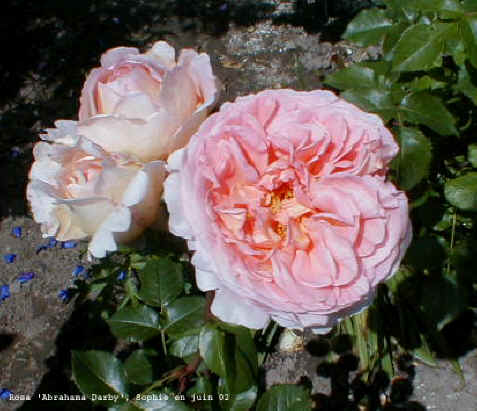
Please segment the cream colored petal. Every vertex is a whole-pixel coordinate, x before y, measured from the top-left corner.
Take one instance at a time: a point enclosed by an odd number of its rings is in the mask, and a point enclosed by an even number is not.
[[[175,49],[166,42],[164,41],[159,41],[153,44],[151,49],[146,52],[145,54],[152,57],[156,60],[162,65],[169,69],[174,68],[176,64],[175,59]]]
[[[136,119],[125,119],[112,116],[96,116],[78,124],[78,132],[100,146],[105,150],[109,152],[119,152],[135,156],[145,162],[167,158],[167,154],[168,137],[172,135],[177,127],[176,122],[172,122],[167,110],[161,109],[150,116],[147,121]]]
[[[121,117],[133,119],[141,119],[147,121],[148,118],[155,113],[158,109],[153,103],[148,95],[143,93],[139,93],[134,95],[129,95],[119,100],[111,112],[112,113]]]
[[[138,48],[124,47],[118,47],[109,50],[101,56],[101,66],[104,68],[109,68],[122,62],[128,59],[128,57],[134,56],[140,54]]]

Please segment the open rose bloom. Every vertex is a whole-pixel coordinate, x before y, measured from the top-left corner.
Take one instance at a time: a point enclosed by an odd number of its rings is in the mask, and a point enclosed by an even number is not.
[[[170,214],[170,228],[173,233],[187,239],[190,248],[195,251],[192,262],[195,266],[198,286],[203,290],[216,290],[211,311],[222,320],[254,328],[264,328],[271,318],[287,328],[313,327],[315,332],[325,333],[342,318],[360,311],[370,304],[378,283],[390,277],[397,269],[411,239],[411,231],[406,195],[384,180],[388,165],[399,148],[377,115],[365,113],[327,91],[298,92],[291,90],[267,90],[256,95],[239,98],[233,103],[224,104],[220,111],[206,120],[187,146],[171,155],[168,164],[170,174],[165,183],[165,197]]]
[[[165,163],[161,161],[154,161],[144,164],[126,155],[108,153],[91,141],[79,135],[74,121],[57,121],[55,129],[49,129],[47,134],[41,136],[44,141],[36,144],[33,151],[35,160],[30,172],[30,182],[27,187],[27,195],[35,220],[41,224],[44,236],[54,236],[61,241],[91,237],[88,249],[90,254],[96,257],[104,257],[107,251],[117,250],[117,243],[129,242],[139,236],[157,217],[165,173]]]
[[[163,41],[155,42],[151,49],[141,55],[136,48],[119,47],[109,50],[101,58],[101,67],[93,69],[85,82],[80,101],[78,132],[109,152],[119,152],[134,155],[142,161],[163,160],[173,151],[184,146],[215,104],[218,96],[219,84],[217,79],[213,74],[209,56],[203,53],[199,54],[190,48],[182,50],[176,63],[174,48]]]

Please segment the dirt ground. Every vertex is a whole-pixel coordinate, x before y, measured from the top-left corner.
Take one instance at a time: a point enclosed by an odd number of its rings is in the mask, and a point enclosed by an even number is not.
[[[50,1],[43,9],[32,1],[11,1],[2,28],[8,29],[21,19],[24,24],[15,39],[25,52],[0,65],[7,81],[0,99],[0,160],[2,201],[0,205],[0,249],[1,255],[0,286],[10,284],[11,296],[0,303],[0,387],[31,397],[30,401],[0,401],[0,410],[65,409],[65,404],[39,401],[38,393],[77,393],[69,375],[69,350],[76,347],[111,345],[107,336],[98,341],[94,339],[105,332],[89,327],[88,312],[75,306],[74,300],[64,303],[57,293],[73,285],[73,271],[78,264],[89,267],[82,255],[84,243],[70,249],[59,246],[36,250],[49,241],[42,238],[39,227],[31,218],[24,196],[28,170],[32,160],[31,150],[40,130],[52,126],[56,118],[77,118],[78,99],[85,73],[98,64],[100,54],[108,48],[121,45],[133,45],[145,48],[154,41],[164,39],[177,48],[192,47],[210,54],[215,72],[225,86],[222,101],[268,88],[314,89],[320,87],[323,76],[348,62],[377,57],[380,50],[372,48],[362,50],[337,39],[351,13],[370,2],[345,0],[336,2],[310,1],[205,1],[201,2],[143,1],[121,7],[114,1],[87,0],[83,5],[87,10],[65,10],[60,1]],[[465,383],[454,373],[449,363],[441,361],[436,369],[417,363],[412,365],[411,389],[405,398],[408,404],[423,409],[443,411],[475,411],[477,407],[477,356],[474,350],[461,359]],[[333,375],[320,375],[317,368],[324,360],[304,350],[296,353],[277,352],[267,362],[266,383],[295,382],[304,376],[311,380],[317,403],[335,404],[340,391]],[[35,272],[35,278],[22,285],[17,278],[24,272]],[[69,404],[67,409],[91,409],[89,403]],[[16,253],[15,261],[7,265],[2,256]],[[12,234],[13,227],[23,228],[20,239]],[[340,380],[352,378],[347,374]]]

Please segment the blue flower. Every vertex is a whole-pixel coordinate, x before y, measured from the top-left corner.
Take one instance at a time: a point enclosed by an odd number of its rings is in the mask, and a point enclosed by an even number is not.
[[[15,254],[5,254],[4,257],[4,261],[9,264],[9,263],[13,263],[16,258],[17,255]]]
[[[126,271],[122,271],[118,274],[117,279],[118,281],[122,281],[126,279],[127,275]]]
[[[48,238],[48,242],[47,246],[48,248],[52,248],[56,247],[57,241],[54,237],[50,237]]]
[[[12,231],[12,235],[13,235],[18,238],[20,238],[22,234],[22,228],[19,226],[15,226],[17,227],[13,227]]]
[[[58,297],[64,302],[67,302],[70,298],[71,297],[69,291],[67,289],[63,289],[58,293]]]
[[[74,276],[76,277],[82,274],[85,269],[84,266],[80,265],[77,265],[73,271],[72,273],[73,275]],[[87,275],[86,272],[85,275]]]
[[[8,400],[13,393],[9,390],[5,388],[2,388],[0,391],[0,399],[4,400]]]
[[[11,296],[10,291],[9,285],[8,284],[0,287],[0,301],[2,301],[10,297]]]
[[[24,272],[18,278],[18,282],[19,280],[20,284],[24,284],[28,282],[33,279],[36,275],[34,272]]]
[[[61,243],[61,248],[68,249],[74,248],[76,247],[78,243],[75,241],[71,241],[65,241]]]

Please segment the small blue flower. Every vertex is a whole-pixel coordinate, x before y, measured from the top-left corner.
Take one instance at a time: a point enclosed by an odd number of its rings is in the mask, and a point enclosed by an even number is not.
[[[70,298],[71,297],[69,291],[67,289],[63,289],[58,293],[58,297],[64,302],[67,302]]]
[[[13,263],[15,260],[17,255],[15,254],[5,254],[4,257],[4,261],[9,264],[9,263]]]
[[[61,248],[65,249],[69,249],[74,248],[76,247],[78,243],[75,241],[71,241],[71,240],[69,241],[65,241],[61,243]]]
[[[48,238],[48,242],[47,246],[48,248],[52,248],[56,247],[57,241],[54,237],[50,237]]]
[[[9,390],[5,388],[2,388],[0,391],[0,399],[4,400],[8,400],[13,393]]]
[[[78,277],[76,276],[82,275],[83,271],[85,270],[84,266],[80,265],[77,265],[73,271],[73,273],[72,271],[73,276]],[[86,272],[85,275],[87,275]]]
[[[8,284],[6,285],[2,285],[0,288],[0,301],[2,301],[10,297],[11,296],[10,292],[10,288]]]
[[[15,226],[17,227],[13,227],[12,231],[12,235],[13,235],[18,238],[20,238],[22,234],[22,228],[19,226]]]
[[[20,284],[24,284],[28,282],[33,279],[36,275],[34,272],[23,272],[18,278],[18,280]]]
[[[127,272],[126,271],[122,271],[118,274],[117,279],[118,281],[122,281],[126,279],[127,275]]]

